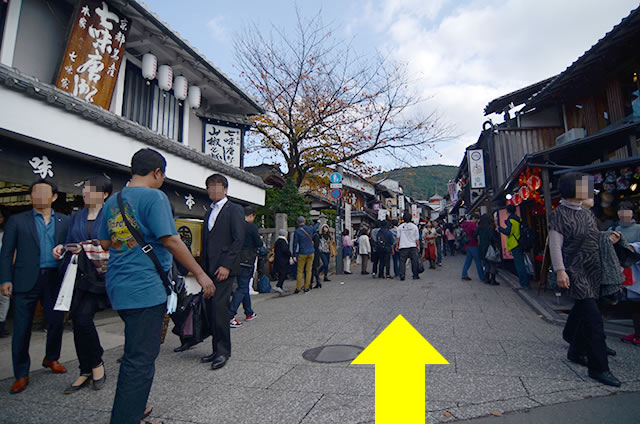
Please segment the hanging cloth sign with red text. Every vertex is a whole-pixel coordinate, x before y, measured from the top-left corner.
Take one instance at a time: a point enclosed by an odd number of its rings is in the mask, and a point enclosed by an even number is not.
[[[121,62],[125,52],[125,47],[131,23],[122,15],[114,10],[105,1],[87,0],[81,0],[75,14],[75,19],[56,81],[57,87],[77,97],[97,105],[105,109],[109,109]]]

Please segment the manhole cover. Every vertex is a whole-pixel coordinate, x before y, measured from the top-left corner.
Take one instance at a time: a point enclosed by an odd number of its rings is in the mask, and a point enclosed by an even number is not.
[[[322,346],[307,350],[302,354],[303,358],[309,361],[321,363],[349,362],[355,359],[364,349],[362,347],[351,345],[329,345],[325,346]]]

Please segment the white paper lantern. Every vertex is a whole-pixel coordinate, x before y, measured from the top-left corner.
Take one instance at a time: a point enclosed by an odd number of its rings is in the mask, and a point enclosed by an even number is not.
[[[187,99],[188,89],[188,84],[187,80],[184,76],[180,75],[181,76],[176,76],[173,85],[174,96],[181,101]]]
[[[147,80],[152,80],[156,78],[157,72],[157,60],[156,56],[150,53],[143,54],[142,63],[142,73],[143,77]]]
[[[200,87],[196,86],[191,86],[188,90],[188,100],[189,104],[192,109],[199,109],[201,104],[201,91]]]
[[[161,89],[165,91],[169,91],[172,89],[173,79],[173,72],[171,67],[167,65],[161,65],[158,70],[158,84]]]

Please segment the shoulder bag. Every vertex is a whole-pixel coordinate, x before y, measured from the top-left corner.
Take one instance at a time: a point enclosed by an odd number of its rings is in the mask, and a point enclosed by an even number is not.
[[[132,226],[125,213],[125,210],[120,192],[117,197],[117,202],[125,225],[138,244],[141,246],[142,250],[153,263],[161,279],[167,293],[170,297],[174,293],[180,292],[185,287],[178,287],[177,284],[169,279],[169,274],[163,270],[163,268],[159,260],[153,251],[153,245],[146,243],[142,235],[139,230]]]

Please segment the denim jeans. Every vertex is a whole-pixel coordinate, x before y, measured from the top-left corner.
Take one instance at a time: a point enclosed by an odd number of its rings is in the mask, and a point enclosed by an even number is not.
[[[330,253],[328,252],[320,252],[320,260],[322,261],[322,265],[319,271],[324,273],[324,278],[327,279],[328,277],[328,273],[330,257]]]
[[[249,283],[251,279],[251,274],[246,276],[237,276],[237,287],[232,296],[230,307],[230,316],[233,317],[236,315],[240,304],[242,303],[244,310],[245,315],[248,316],[253,315],[253,311],[251,305],[251,298],[249,292]]]
[[[438,241],[438,239],[436,239],[436,243],[437,259],[437,264],[441,264],[442,262],[443,253],[442,244],[442,240]]]
[[[524,262],[524,254],[519,246],[510,251],[513,255],[514,261],[514,265],[516,269],[519,278],[519,282],[521,287],[529,287],[529,276],[526,269]]]
[[[385,277],[385,268],[386,270],[386,275],[390,275],[391,274],[390,269],[390,261],[391,253],[389,252],[378,252],[378,258],[379,264],[378,273],[378,277],[381,278]]]
[[[155,362],[160,350],[163,319],[166,309],[166,302],[152,307],[137,309],[122,310],[118,312],[125,325],[125,345],[120,367],[113,407],[111,417],[111,424],[139,424],[144,412],[152,385],[155,372]]]
[[[462,277],[468,277],[468,271],[471,265],[471,262],[474,261],[476,265],[478,276],[480,280],[484,280],[485,278],[482,262],[480,258],[479,250],[478,246],[466,246],[466,259],[463,268],[462,273]]]

